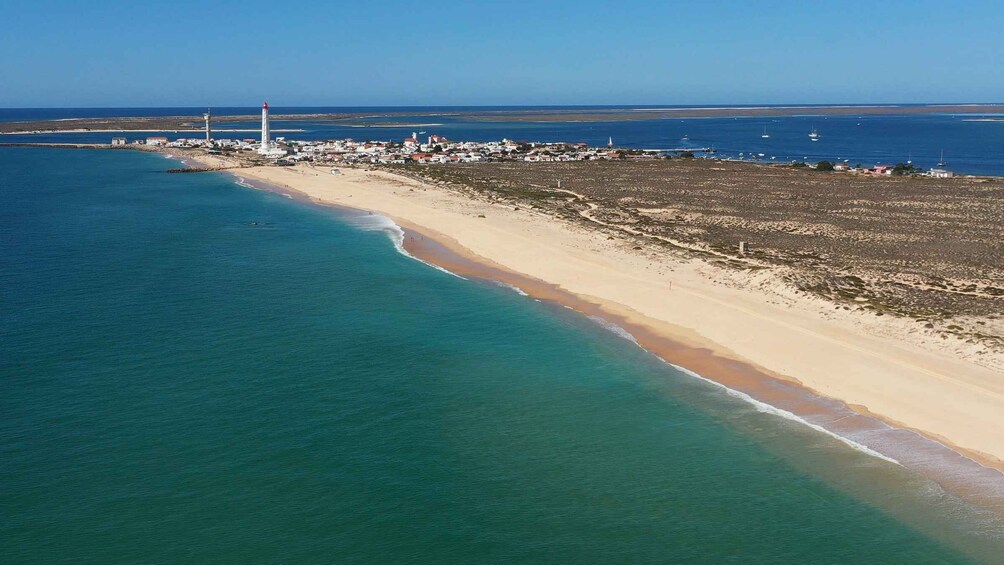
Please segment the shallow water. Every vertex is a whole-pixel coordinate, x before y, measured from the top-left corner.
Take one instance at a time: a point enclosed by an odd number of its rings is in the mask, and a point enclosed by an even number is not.
[[[0,413],[0,562],[431,562],[874,562],[951,563],[993,559],[1001,547],[999,524],[938,490],[932,482],[793,421],[776,417],[661,362],[618,334],[571,310],[522,296],[507,287],[450,276],[401,254],[381,221],[325,209],[244,187],[223,175],[166,175],[170,163],[155,155],[123,152],[0,148],[0,337],[2,341]]]

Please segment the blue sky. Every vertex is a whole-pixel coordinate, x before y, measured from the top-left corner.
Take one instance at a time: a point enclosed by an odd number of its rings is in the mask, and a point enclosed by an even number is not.
[[[353,2],[35,1],[12,0],[3,4],[0,48],[0,107],[151,106],[258,105],[264,97],[277,106],[344,105],[728,104],[769,103],[1004,102],[1004,2],[745,2],[593,1],[395,1]]]

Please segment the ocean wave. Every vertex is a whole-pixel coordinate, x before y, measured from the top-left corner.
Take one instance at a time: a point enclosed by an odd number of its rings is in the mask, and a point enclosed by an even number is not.
[[[455,277],[466,280],[466,278],[444,268],[416,257],[407,251],[404,246],[404,230],[388,217],[377,214],[364,214],[360,212],[351,215],[348,220],[354,226],[365,231],[383,231],[389,236],[395,248],[400,254]],[[243,187],[258,190],[256,186],[243,177],[234,174],[236,184]],[[291,194],[283,192],[278,194],[290,199],[294,199]]]
[[[515,292],[520,295],[525,297],[529,297],[528,293],[527,293],[520,288],[516,286],[503,282],[495,280],[495,283],[501,287],[506,288]]]
[[[368,215],[360,215],[352,220],[353,225],[366,231],[383,231],[389,236],[396,250],[401,254],[435,269],[455,277],[466,280],[466,278],[444,268],[424,260],[413,255],[406,250],[404,246],[404,240],[405,234],[404,230],[388,217],[377,214],[370,214]]]
[[[589,316],[589,318],[605,329],[618,336],[631,342],[640,347],[642,347],[633,335],[622,327],[598,316]]]
[[[724,390],[728,395],[741,400],[751,405],[759,412],[775,416],[804,425],[816,431],[836,439],[855,450],[891,463],[902,466],[900,462],[877,451],[863,444],[829,430],[822,426],[808,421],[793,413],[758,400],[747,394],[705,377],[693,371],[667,361],[656,355],[659,359],[687,375]],[[589,315],[589,319],[597,323],[605,329],[647,351],[652,352],[644,348],[631,333],[622,327],[603,318]]]
[[[681,372],[722,389],[729,395],[742,400],[754,406],[757,411],[776,416],[804,425],[816,431],[832,437],[858,451],[891,463],[902,466],[900,462],[874,450],[865,445],[829,430],[822,426],[812,423],[793,413],[776,407],[758,400],[747,394],[724,385],[678,365],[666,362]]]

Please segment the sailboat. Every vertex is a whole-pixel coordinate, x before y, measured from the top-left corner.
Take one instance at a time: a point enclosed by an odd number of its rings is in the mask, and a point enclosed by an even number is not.
[[[764,126],[764,130],[762,136],[761,134],[761,138],[767,139],[771,137],[770,136],[767,132],[767,130],[766,126]]]
[[[612,137],[609,137],[608,140],[608,147],[613,147],[613,144]]]
[[[947,166],[947,162],[945,162],[944,157],[944,151],[942,148],[941,153],[941,155],[938,164],[937,162],[937,166],[942,167]]]
[[[809,138],[813,141],[818,141],[819,137],[820,137],[815,127],[813,127],[811,133],[810,131]]]
[[[685,141],[683,142],[689,141],[689,136],[688,134],[684,134],[684,135],[681,139],[681,141]]]

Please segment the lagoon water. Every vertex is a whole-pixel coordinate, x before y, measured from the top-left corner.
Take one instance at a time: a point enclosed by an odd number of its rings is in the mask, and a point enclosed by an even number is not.
[[[453,140],[486,141],[509,139],[546,142],[583,142],[604,147],[610,137],[618,147],[653,149],[715,148],[717,157],[772,162],[831,160],[868,166],[909,162],[924,170],[936,166],[943,156],[948,168],[957,173],[1004,176],[1004,117],[1000,114],[972,114],[860,115],[828,116],[812,115],[811,108],[803,115],[777,117],[658,119],[598,122],[475,121],[457,112],[471,110],[538,110],[542,107],[456,107],[288,108],[273,105],[272,114],[344,113],[403,113],[396,116],[341,120],[272,120],[273,135],[308,140],[351,138],[359,140],[402,140],[417,131],[443,135]],[[62,109],[0,109],[0,122],[88,117],[202,115],[204,108],[71,108]],[[0,142],[70,142],[109,143],[112,132],[0,136]],[[216,108],[216,115],[256,115],[261,108]],[[577,111],[614,110],[631,113],[642,107],[592,107],[574,107]],[[217,122],[215,128],[256,129],[257,122],[231,123]],[[217,132],[218,137],[255,138],[255,132],[233,133]],[[815,128],[821,135],[820,141],[812,142],[808,135]],[[126,133],[130,139],[143,139],[148,133]],[[283,128],[303,130],[295,133],[280,133]],[[177,136],[201,137],[196,132]],[[771,138],[760,137],[766,128]]]
[[[365,216],[322,208],[241,186],[224,175],[167,175],[170,162],[156,155],[127,152],[4,148],[0,150],[0,511],[0,563],[90,562],[483,563],[960,563],[995,560],[1002,546],[999,526],[918,476],[792,421],[777,418],[673,368],[576,312],[528,298],[492,283],[456,278],[398,253],[388,232]]]

